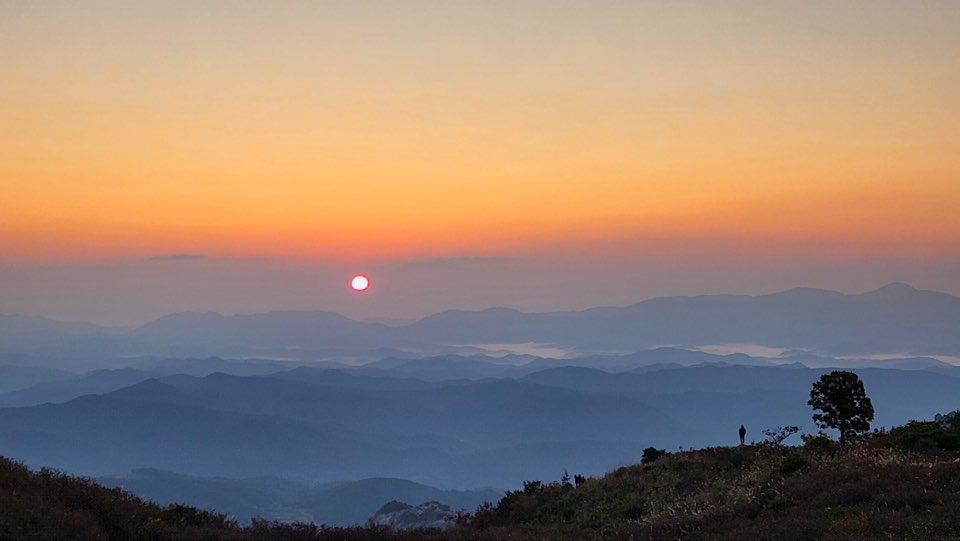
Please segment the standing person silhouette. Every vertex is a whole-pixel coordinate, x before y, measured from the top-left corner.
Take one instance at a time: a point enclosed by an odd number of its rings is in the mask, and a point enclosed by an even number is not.
[[[740,446],[741,445],[742,447],[745,443],[746,428],[742,423],[739,429]]]

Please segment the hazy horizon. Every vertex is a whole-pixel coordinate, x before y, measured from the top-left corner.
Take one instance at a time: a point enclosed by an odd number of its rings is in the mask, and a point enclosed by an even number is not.
[[[960,4],[953,2],[802,3],[745,1],[734,4],[626,2],[365,2],[198,3],[106,2],[7,2],[1,7],[0,160],[0,305],[2,311],[128,325],[180,310],[251,312],[280,309],[327,309],[358,318],[414,318],[444,309],[501,306],[540,311],[626,304],[657,296],[717,293],[763,293],[803,286],[862,292],[896,280],[960,295],[960,109],[955,104],[960,91]],[[370,273],[374,287],[360,296],[347,290],[350,275]]]
[[[2,314],[32,316],[110,326],[137,326],[176,312],[214,312],[229,316],[289,310],[314,310],[335,312],[359,321],[405,324],[448,310],[481,310],[491,308],[508,308],[526,312],[549,312],[625,306],[660,297],[712,295],[764,295],[799,288],[812,288],[856,294],[872,291],[892,283],[903,283],[920,290],[938,291],[960,297],[960,290],[937,286],[949,282],[944,276],[916,274],[913,280],[896,279],[896,272],[867,285],[857,276],[823,278],[817,283],[790,283],[790,275],[752,280],[741,272],[713,290],[696,287],[697,275],[677,279],[664,270],[663,275],[639,284],[630,284],[626,275],[614,282],[609,275],[581,278],[579,289],[570,293],[554,279],[546,284],[533,279],[505,291],[499,284],[502,275],[488,276],[492,264],[511,263],[518,275],[528,275],[533,265],[516,259],[410,262],[398,265],[359,267],[374,281],[370,292],[358,293],[349,290],[350,269],[305,264],[280,266],[264,271],[264,261],[251,260],[252,268],[235,267],[236,262],[204,258],[177,258],[176,266],[188,260],[201,268],[175,269],[149,269],[155,262],[114,263],[86,266],[0,269],[0,303]],[[24,294],[24,284],[10,288],[16,279],[31,283],[26,286],[44,290],[44,295]],[[445,288],[438,292],[429,282],[438,272],[445,277]],[[422,265],[441,267],[424,277],[424,269],[409,270]],[[275,283],[262,284],[258,281],[272,273],[278,277]],[[946,267],[942,274],[949,274],[954,268]],[[425,292],[435,295],[417,298]]]

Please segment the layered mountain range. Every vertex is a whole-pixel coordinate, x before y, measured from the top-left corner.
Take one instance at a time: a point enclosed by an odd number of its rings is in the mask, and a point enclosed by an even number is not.
[[[436,500],[455,509],[473,505],[529,479],[558,479],[564,472],[595,476],[638,460],[644,448],[698,448],[735,442],[740,423],[748,427],[748,440],[763,439],[762,430],[791,424],[816,433],[807,401],[812,383],[835,367],[859,373],[876,408],[875,426],[892,426],[960,408],[960,369],[949,362],[960,350],[960,298],[895,284],[860,296],[805,289],[758,297],[722,296],[657,299],[622,308],[539,314],[497,309],[475,312],[445,312],[402,327],[366,323],[323,312],[277,312],[256,315],[174,314],[135,329],[108,328],[14,316],[0,317],[0,454],[36,467],[47,466],[93,477],[164,502],[180,501],[217,509],[242,519],[254,516],[344,524],[363,520],[390,500]],[[568,352],[561,359],[522,354],[483,354],[490,346],[533,343]],[[766,354],[709,353],[723,345],[762,346]],[[332,512],[347,489],[360,491],[362,503]]]
[[[939,292],[918,290],[897,282],[871,292],[853,295],[819,289],[795,289],[766,296],[720,295],[657,298],[622,307],[546,313],[526,313],[504,308],[475,311],[450,310],[401,326],[355,321],[335,313],[318,311],[291,311],[235,316],[188,312],[172,314],[136,328],[110,328],[16,316],[0,317],[0,343],[3,351],[85,359],[136,355],[209,356],[283,356],[308,359],[351,356],[369,361],[399,352],[448,353],[463,345],[519,343],[549,344],[583,354],[591,352],[630,352],[665,345],[750,344],[844,356],[900,353],[911,355],[957,355],[960,349],[960,298]]]

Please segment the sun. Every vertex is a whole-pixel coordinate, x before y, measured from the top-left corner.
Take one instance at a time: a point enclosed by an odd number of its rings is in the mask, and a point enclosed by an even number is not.
[[[355,291],[360,292],[367,290],[370,286],[370,280],[364,275],[360,274],[353,277],[350,283],[350,287]]]

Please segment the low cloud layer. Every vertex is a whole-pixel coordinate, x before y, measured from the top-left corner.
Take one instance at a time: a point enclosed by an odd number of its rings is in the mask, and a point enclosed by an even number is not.
[[[457,256],[453,257],[426,258],[403,261],[400,265],[411,267],[437,267],[466,264],[499,263],[517,261],[521,258],[504,256]]]
[[[203,254],[181,253],[179,254],[173,254],[157,255],[147,258],[151,261],[189,261],[203,259],[207,257]]]

